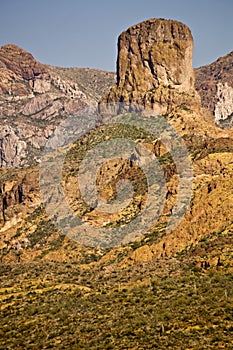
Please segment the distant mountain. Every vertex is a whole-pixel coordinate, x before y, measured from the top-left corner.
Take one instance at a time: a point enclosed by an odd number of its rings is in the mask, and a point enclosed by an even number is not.
[[[40,152],[47,139],[52,133],[55,127],[65,118],[69,115],[75,114],[81,109],[89,105],[96,104],[100,97],[107,92],[115,80],[115,73],[85,68],[62,68],[49,66],[37,62],[31,54],[14,45],[5,45],[0,50],[0,118],[1,122],[0,137],[0,167],[9,167],[30,165],[38,161]]]
[[[206,66],[201,67],[195,70],[196,77],[195,86],[196,89],[200,94],[203,106],[204,106],[210,110],[214,116],[216,124],[224,128],[228,128],[233,126],[233,51],[225,56],[220,58],[211,64]]]

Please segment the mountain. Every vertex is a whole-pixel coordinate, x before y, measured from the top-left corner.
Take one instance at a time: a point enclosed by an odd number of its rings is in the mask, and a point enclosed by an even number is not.
[[[204,78],[209,85],[214,76],[204,75],[204,67],[194,72],[191,65],[193,41],[189,28],[181,22],[159,19],[151,19],[131,27],[120,35],[118,45],[117,79],[113,73],[87,69],[59,68],[40,64],[28,53],[12,45],[0,49],[1,73],[1,113],[2,117],[1,140],[2,167],[0,171],[0,236],[2,321],[0,334],[2,347],[12,349],[50,348],[58,349],[232,349],[232,269],[233,195],[232,191],[233,161],[233,130],[216,127],[213,119],[214,105],[205,105],[204,93]],[[70,145],[63,163],[61,188],[51,182],[47,188],[55,190],[42,202],[39,168],[40,150],[55,128],[71,113],[76,114],[86,106],[98,106],[99,118],[95,128]],[[148,230],[125,242],[105,247],[99,244],[106,231],[108,239],[118,237],[118,232],[142,214],[150,195],[150,178],[146,172],[151,160],[155,162],[156,176],[160,174],[165,182],[164,192],[157,191],[161,184],[152,188],[154,196],[148,207],[148,216],[140,221],[133,234],[137,234],[141,224],[149,224]],[[70,230],[66,236],[56,226],[56,211],[60,193],[64,194],[64,209],[67,202],[74,216],[81,217],[84,226],[94,228],[93,232],[99,232],[94,245],[84,245],[72,238],[73,217],[61,216],[65,228],[67,224]],[[105,213],[96,202],[90,204],[82,196],[81,187],[83,183],[76,181],[84,158],[88,160],[84,174],[84,185],[93,192],[92,176],[101,199],[111,206],[118,194],[118,184],[122,193],[133,193],[132,198],[120,210]],[[131,113],[135,121],[142,115],[156,125],[161,134],[155,137],[152,130],[134,127],[128,123]],[[114,140],[133,140],[136,145],[128,159],[117,155]],[[60,160],[58,151],[48,153],[44,175],[51,173],[57,178],[56,164]],[[102,164],[93,149],[105,153],[104,142],[113,148],[113,156]],[[175,212],[181,219],[171,231],[167,230],[168,222]],[[154,220],[153,204],[159,203],[162,197],[164,201],[158,219]],[[54,212],[53,222],[44,208],[52,202]],[[115,113],[123,113],[119,124],[113,123]],[[178,144],[172,142],[174,132],[179,135]],[[186,149],[188,153],[185,163],[180,162]],[[96,170],[92,165],[93,158],[100,167]],[[177,212],[176,207],[178,201],[181,210]],[[226,72],[227,86],[231,85]],[[185,167],[191,165],[192,173]]]
[[[214,116],[215,122],[218,125],[223,128],[227,128],[232,127],[233,103],[233,51],[227,55],[218,59],[218,60],[209,65],[199,68],[195,70],[196,78],[195,83],[195,87],[201,96],[202,104],[211,111]]]
[[[14,45],[5,45],[0,50],[0,115],[2,127],[0,131],[0,167],[10,167],[30,165],[38,161],[41,150],[44,146],[48,138],[53,132],[57,125],[68,116],[76,113],[81,110],[86,106],[95,105],[101,96],[106,93],[115,80],[115,75],[114,73],[91,69],[65,68],[54,67],[42,64],[36,61],[31,54]]]

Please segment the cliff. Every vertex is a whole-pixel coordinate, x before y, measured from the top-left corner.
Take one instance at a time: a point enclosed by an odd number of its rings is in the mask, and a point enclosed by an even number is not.
[[[214,116],[215,120],[215,123],[221,127],[226,128],[232,127],[233,103],[233,51],[227,55],[218,59],[218,60],[209,65],[201,67],[195,70],[196,79],[195,84],[195,89],[199,92],[203,106],[209,109]]]
[[[173,20],[155,19],[151,19],[131,27],[120,35],[118,41],[117,76],[117,81],[110,91],[108,95],[101,100],[99,109],[104,108],[101,104],[116,102],[122,102],[125,104],[134,104],[144,108],[149,107],[159,114],[165,114],[170,112],[176,106],[183,104],[190,104],[198,103],[198,97],[194,88],[194,72],[192,68],[192,62],[193,40],[192,35],[188,27],[182,23]]]

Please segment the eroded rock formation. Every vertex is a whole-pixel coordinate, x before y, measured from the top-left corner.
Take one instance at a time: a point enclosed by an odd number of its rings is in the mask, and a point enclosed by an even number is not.
[[[215,120],[217,124],[222,121],[224,121],[229,118],[233,116],[233,87],[229,86],[228,83],[222,84],[223,83],[218,83],[217,88],[217,103],[216,103],[214,112],[215,116]]]
[[[10,222],[12,219],[14,223],[20,221],[21,217],[26,214],[32,211],[37,207],[40,202],[39,189],[38,172],[33,168],[30,169],[20,170],[12,176],[6,172],[1,172],[0,189],[0,232],[6,221]],[[2,178],[6,178],[3,183]]]
[[[211,111],[214,116],[216,124],[225,127],[232,127],[233,101],[233,51],[225,56],[220,58],[211,64],[200,68],[196,69],[196,77],[195,86],[200,95],[203,106],[207,108]]]
[[[122,102],[128,104],[138,104],[144,108],[148,107],[161,114],[166,114],[176,105],[185,104],[189,103],[191,96],[193,104],[197,98],[194,88],[194,73],[192,67],[193,38],[189,29],[186,25],[176,21],[161,19],[151,19],[131,27],[120,35],[118,41],[117,82],[106,97],[100,102],[100,112],[103,108],[102,103]]]

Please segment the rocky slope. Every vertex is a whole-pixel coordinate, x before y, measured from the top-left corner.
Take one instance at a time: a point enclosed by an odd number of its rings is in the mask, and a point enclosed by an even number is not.
[[[204,106],[210,110],[214,116],[216,124],[224,128],[228,128],[232,126],[233,106],[233,51],[227,55],[218,59],[218,60],[209,65],[201,67],[195,70],[196,77],[195,86],[196,89],[200,94],[203,106]]]
[[[86,106],[95,104],[102,94],[106,93],[109,84],[111,85],[114,81],[114,73],[100,71],[87,69],[62,69],[45,65],[36,61],[31,54],[14,45],[5,45],[0,50],[0,117],[2,126],[0,132],[0,167],[24,166],[32,164],[39,160],[40,151],[56,126],[65,118],[69,115],[74,114]]]

